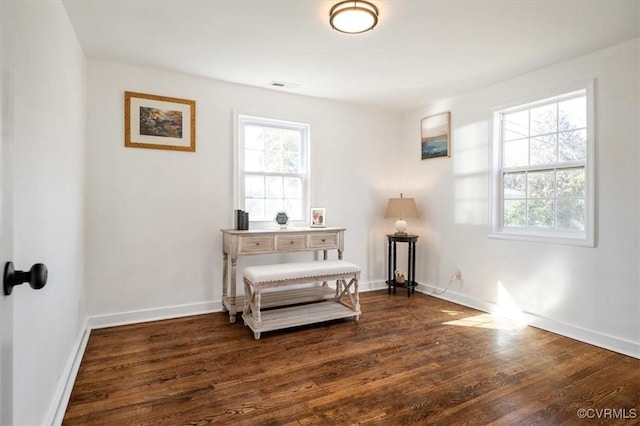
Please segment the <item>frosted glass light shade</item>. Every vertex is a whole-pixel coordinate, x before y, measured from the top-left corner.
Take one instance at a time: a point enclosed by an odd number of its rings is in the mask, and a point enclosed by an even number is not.
[[[330,23],[331,27],[343,33],[356,34],[364,32],[372,29],[377,25],[379,12],[376,6],[364,0],[348,0],[335,4],[330,11]]]

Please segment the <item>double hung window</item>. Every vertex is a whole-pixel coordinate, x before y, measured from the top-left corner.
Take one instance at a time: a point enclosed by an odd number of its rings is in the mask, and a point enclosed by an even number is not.
[[[309,209],[309,125],[242,115],[237,115],[238,126],[237,197],[236,203],[239,208],[248,212],[251,223],[255,226],[273,224],[277,213],[285,211],[291,223],[306,223]]]
[[[581,88],[536,101],[501,109],[494,112],[493,188],[495,192],[492,236],[499,237],[589,245],[593,245],[593,125],[593,106],[592,83]]]

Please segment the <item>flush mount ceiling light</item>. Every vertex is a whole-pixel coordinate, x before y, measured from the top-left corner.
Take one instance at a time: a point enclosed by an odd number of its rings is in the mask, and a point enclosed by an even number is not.
[[[378,21],[379,12],[377,7],[371,3],[366,1],[352,0],[348,0],[335,4],[330,11],[330,24],[332,28],[343,33],[354,34],[365,32],[374,28]]]

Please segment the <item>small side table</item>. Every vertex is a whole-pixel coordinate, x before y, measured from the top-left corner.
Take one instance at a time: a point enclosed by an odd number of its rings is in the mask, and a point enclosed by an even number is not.
[[[403,234],[387,234],[388,244],[388,278],[386,282],[388,286],[388,294],[391,294],[392,288],[395,295],[396,291],[396,287],[407,287],[407,296],[410,297],[414,292],[417,285],[415,278],[415,247],[418,237],[417,235]],[[396,244],[400,242],[403,243],[408,243],[408,254],[407,261],[408,265],[407,272],[404,283],[397,283],[395,273],[397,269],[397,257]]]

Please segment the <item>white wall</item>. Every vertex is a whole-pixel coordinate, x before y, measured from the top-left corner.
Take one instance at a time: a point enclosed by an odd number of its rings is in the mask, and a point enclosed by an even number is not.
[[[418,280],[430,286],[443,288],[456,268],[461,268],[464,283],[455,285],[444,297],[484,309],[499,310],[509,304],[514,305],[538,326],[640,357],[640,296],[638,260],[639,225],[637,216],[639,188],[638,171],[638,143],[639,73],[638,39],[613,47],[555,65],[479,90],[453,98],[438,100],[427,106],[404,116],[404,155],[411,173],[406,175],[406,184],[414,188],[414,195],[425,213],[420,228],[424,236],[418,248]],[[569,85],[587,79],[596,79],[596,248],[589,248],[489,239],[489,127],[490,108]],[[452,111],[452,157],[421,161],[417,155],[420,118],[440,111]]]
[[[88,315],[104,317],[102,324],[168,315],[220,309],[222,264],[220,229],[233,227],[232,163],[233,111],[272,118],[309,123],[311,127],[311,205],[327,208],[327,226],[346,226],[345,258],[363,266],[363,281],[382,277],[383,265],[372,264],[370,247],[375,246],[375,255],[383,258],[384,243],[380,235],[371,233],[383,211],[389,184],[383,172],[391,166],[400,129],[400,116],[391,112],[217,81],[147,68],[99,61],[88,61],[87,174],[87,281]],[[178,152],[124,147],[124,90],[196,100],[197,141],[195,153]],[[247,260],[241,259],[238,266],[240,271]],[[266,261],[255,257],[251,261]]]
[[[49,267],[49,279],[45,288],[36,292],[26,284],[16,288],[11,296],[14,301],[13,333],[14,343],[14,425],[38,425],[50,422],[68,375],[78,341],[85,326],[83,309],[84,241],[84,179],[85,63],[83,54],[62,4],[58,1],[15,1],[14,39],[15,69],[13,117],[14,139],[10,148],[13,189],[13,260],[17,269],[28,270],[33,263],[42,262]]]

